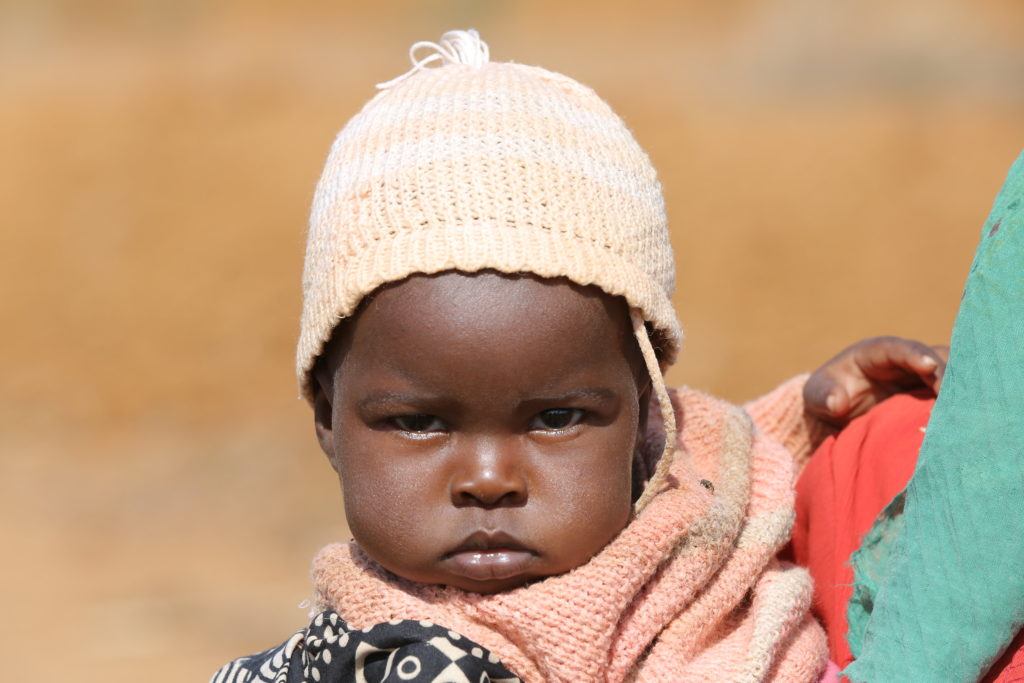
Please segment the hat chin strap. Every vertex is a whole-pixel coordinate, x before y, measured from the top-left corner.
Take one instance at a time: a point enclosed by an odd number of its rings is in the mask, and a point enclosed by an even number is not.
[[[631,308],[630,312],[633,328],[633,333],[636,338],[652,383],[652,387],[660,409],[665,431],[665,444],[654,473],[645,485],[643,492],[634,505],[637,514],[664,488],[676,449],[677,428],[673,406],[665,385],[664,378],[646,326],[645,320],[639,309]]]

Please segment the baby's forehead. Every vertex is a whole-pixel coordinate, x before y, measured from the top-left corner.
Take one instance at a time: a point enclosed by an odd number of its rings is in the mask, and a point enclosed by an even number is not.
[[[383,287],[368,298],[361,310],[395,314],[402,312],[418,318],[428,311],[438,314],[501,317],[530,317],[543,313],[553,317],[558,315],[595,319],[628,320],[627,310],[624,300],[606,293],[597,287],[580,285],[565,278],[546,278],[528,273],[511,275],[489,271],[474,273],[450,271],[431,275],[415,275]]]
[[[366,298],[353,317],[342,322],[343,332],[334,337],[345,337],[345,348],[359,347],[361,351],[380,352],[395,348],[398,342],[426,351],[465,349],[480,345],[520,352],[524,346],[551,348],[555,345],[576,347],[583,356],[604,347],[622,354],[629,352],[633,344],[627,304],[623,300],[592,286],[582,286],[562,278],[550,279],[530,274],[508,275],[491,272],[469,273],[451,271],[433,275],[416,275],[382,287]]]

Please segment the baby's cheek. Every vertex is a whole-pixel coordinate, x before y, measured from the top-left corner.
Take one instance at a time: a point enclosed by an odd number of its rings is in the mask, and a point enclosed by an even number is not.
[[[441,525],[435,523],[437,515],[421,514],[411,502],[397,497],[385,498],[372,495],[359,495],[353,500],[346,499],[345,507],[350,530],[354,539],[369,556],[394,574],[410,580],[431,583],[437,579],[433,575],[437,558],[444,546],[444,540],[438,537]]]
[[[563,572],[584,563],[605,547],[629,522],[632,508],[629,471],[623,475],[616,467],[612,472],[594,472],[587,475],[577,472],[577,476],[564,484],[561,511],[557,514],[552,514],[549,519],[558,520],[557,537],[551,545]]]
[[[407,468],[370,466],[365,462],[361,464],[349,464],[341,468],[342,488],[347,521],[353,537],[368,554],[394,573],[416,580],[423,580],[410,574],[421,572],[434,561],[438,547],[444,546],[443,525],[438,518],[438,504],[436,500],[436,482],[432,481],[430,472],[411,471]]]

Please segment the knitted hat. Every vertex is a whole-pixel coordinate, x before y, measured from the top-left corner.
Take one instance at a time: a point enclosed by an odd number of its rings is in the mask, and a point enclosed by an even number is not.
[[[660,371],[674,361],[683,336],[670,300],[674,287],[674,265],[660,185],[649,159],[622,121],[594,91],[565,76],[532,66],[489,61],[488,47],[473,30],[446,32],[439,43],[418,42],[410,50],[412,70],[379,86],[380,92],[341,130],[332,147],[313,199],[303,280],[304,296],[296,371],[303,396],[311,397],[310,370],[339,321],[355,312],[362,299],[380,286],[415,275],[446,271],[528,273],[547,278],[563,277],[582,286],[593,285],[628,302],[634,325],[665,418],[668,441],[674,442],[674,421]],[[657,358],[648,335],[647,323],[653,332]],[[416,53],[425,48],[431,53],[419,60]]]

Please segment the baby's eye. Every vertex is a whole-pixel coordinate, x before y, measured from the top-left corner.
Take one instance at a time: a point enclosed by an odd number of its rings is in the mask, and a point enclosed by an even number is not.
[[[393,417],[390,420],[394,427],[402,431],[417,434],[423,434],[446,431],[447,427],[441,419],[435,416],[427,414],[410,414]]]
[[[580,422],[584,416],[584,411],[580,409],[560,408],[556,408],[543,411],[534,417],[530,425],[530,430],[560,430],[567,429],[574,426]]]

